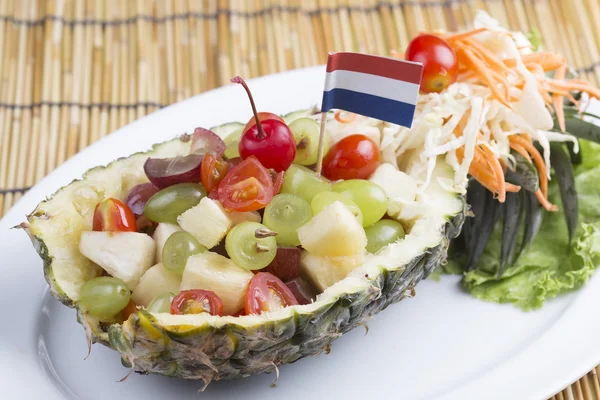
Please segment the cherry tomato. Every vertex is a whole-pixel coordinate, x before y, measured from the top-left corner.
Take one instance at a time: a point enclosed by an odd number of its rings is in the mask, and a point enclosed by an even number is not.
[[[281,280],[271,273],[265,272],[259,272],[250,280],[246,296],[245,306],[246,314],[260,314],[265,311],[274,311],[289,306],[298,304],[298,303],[291,291]]]
[[[268,171],[260,162],[256,157],[251,156],[243,161],[231,170],[220,183],[217,190],[219,200],[226,209],[237,211],[254,211],[265,207],[271,200],[274,194],[273,187],[273,182]]]
[[[296,147],[294,138],[288,126],[283,122],[273,119],[269,119],[261,122],[262,131],[259,131],[258,126],[254,125],[242,135],[239,145],[239,150],[241,157],[245,159],[252,155],[256,156],[266,168],[272,168],[278,171],[285,171],[292,163],[296,154]]]
[[[261,122],[266,120],[271,119],[277,120],[281,122],[285,121],[279,116],[273,113],[267,112],[258,112],[258,117]],[[248,121],[243,131],[244,133],[256,124],[256,120],[254,116]]]
[[[94,212],[93,221],[93,231],[100,231],[123,232],[129,231],[133,233],[137,231],[135,216],[129,207],[118,199],[110,198],[97,204]]]
[[[425,93],[441,91],[456,81],[458,73],[458,67],[455,52],[444,39],[434,35],[428,34],[423,34],[416,37],[410,42],[405,54],[406,60],[411,61],[418,62],[423,64],[423,71],[420,89]]]
[[[278,172],[273,176],[272,177],[273,179],[274,195],[279,194],[283,185],[284,179],[284,174],[286,174],[282,171],[279,172]]]
[[[197,289],[192,289],[190,290],[183,290],[173,298],[170,310],[171,314],[198,314],[204,312],[214,315],[222,316],[223,306],[222,300],[212,291]]]
[[[211,153],[206,153],[203,158],[201,166],[201,182],[208,192],[210,192],[217,187],[226,174],[229,169],[230,165],[227,161],[214,157]]]
[[[122,316],[124,321],[128,320],[130,315],[137,312],[137,306],[135,302],[131,299],[127,305],[122,311]]]
[[[378,146],[373,140],[366,136],[361,134],[355,134],[346,137],[335,144],[328,152],[323,161],[323,176],[331,180],[348,179],[366,179],[375,171],[379,164],[380,156]]]

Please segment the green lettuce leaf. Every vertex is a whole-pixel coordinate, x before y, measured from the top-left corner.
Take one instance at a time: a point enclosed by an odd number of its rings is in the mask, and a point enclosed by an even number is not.
[[[562,212],[546,213],[539,233],[529,248],[525,250],[515,264],[505,270],[501,277],[497,277],[498,264],[501,239],[501,224],[497,224],[479,264],[480,268],[464,274],[462,282],[464,289],[481,300],[502,303],[511,303],[524,310],[539,309],[546,300],[579,288],[586,283],[600,262],[600,146],[589,142],[581,141],[583,163],[574,170],[579,201],[579,219],[580,223],[575,241],[569,247],[566,223]],[[443,273],[453,274],[462,273],[464,258],[456,249],[452,250],[448,264],[440,268]],[[560,205],[560,197],[556,183],[550,183],[549,196],[554,203]]]

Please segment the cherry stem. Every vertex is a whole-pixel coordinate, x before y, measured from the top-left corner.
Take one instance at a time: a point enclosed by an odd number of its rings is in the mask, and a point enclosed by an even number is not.
[[[260,121],[258,115],[253,98],[251,92],[249,88],[241,76],[237,76],[233,78],[232,77],[231,82],[241,84],[247,92],[251,105],[258,131],[257,139],[264,139],[266,136],[263,129]]]

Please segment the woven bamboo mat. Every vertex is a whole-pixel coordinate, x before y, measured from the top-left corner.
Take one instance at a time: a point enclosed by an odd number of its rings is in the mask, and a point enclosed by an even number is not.
[[[525,31],[538,29],[548,50],[561,52],[584,77],[598,84],[600,77],[600,0],[398,0],[394,1],[358,0],[66,0],[0,0],[0,217],[34,184],[78,151],[118,128],[161,107],[224,84],[234,75],[249,77],[325,63],[327,52],[347,50],[389,55],[391,50],[404,50],[411,37],[420,31],[438,29],[456,30],[468,27],[477,9],[484,9],[510,29]],[[599,366],[571,386],[554,396],[556,400],[600,399]]]

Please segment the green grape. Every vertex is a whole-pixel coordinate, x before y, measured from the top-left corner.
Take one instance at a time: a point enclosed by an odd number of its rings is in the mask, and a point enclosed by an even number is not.
[[[181,214],[199,203],[201,199],[207,195],[206,190],[201,184],[191,183],[181,183],[173,185],[161,190],[149,199],[144,208],[144,215],[150,220],[158,223],[162,222],[177,223],[177,217]]]
[[[235,226],[228,234],[225,241],[225,247],[228,255],[238,266],[250,270],[256,270],[264,268],[272,262],[275,257],[277,249],[277,243],[275,237],[269,236],[272,232],[266,226],[259,223],[246,221]]]
[[[316,215],[322,211],[326,207],[334,202],[339,201],[343,203],[352,213],[356,218],[358,222],[362,225],[363,221],[362,213],[359,207],[353,201],[341,194],[336,192],[321,192],[314,196],[312,200],[311,205],[313,215]]]
[[[315,194],[322,192],[331,190],[332,184],[327,179],[317,175],[315,172],[303,166],[292,164],[285,173],[284,177],[284,181],[281,192],[284,193],[290,193],[301,197],[310,204]]]
[[[207,251],[206,247],[200,244],[190,233],[183,231],[179,231],[173,233],[167,240],[164,245],[162,252],[162,262],[164,267],[180,275],[182,274],[187,262],[188,258],[192,255]]]
[[[277,232],[276,241],[279,245],[286,246],[297,246],[301,244],[298,238],[297,229],[309,221],[312,217],[311,207],[307,201],[300,197],[289,193],[285,193],[274,196],[270,203],[266,206],[263,218],[263,224],[273,231]]]
[[[240,128],[227,136],[224,140],[226,147],[224,153],[224,158],[229,159],[240,157],[239,148],[239,143],[243,132],[243,128]]]
[[[146,311],[154,313],[170,313],[170,309],[172,301],[175,295],[171,293],[164,293],[159,295],[158,295],[151,300],[149,304],[145,307]]]
[[[294,161],[294,163],[306,166],[315,164],[317,162],[319,139],[319,124],[311,118],[305,117],[294,120],[289,126],[294,138],[296,145],[296,155]],[[324,138],[324,154],[326,154],[330,146],[329,135],[326,134]]]
[[[395,220],[383,219],[377,222],[373,225],[365,229],[368,242],[366,248],[368,252],[375,253],[385,246],[405,237],[405,232],[403,226]]]
[[[130,301],[131,292],[123,281],[113,277],[104,276],[92,279],[84,283],[80,290],[80,294],[79,305],[89,314],[102,320],[109,319],[113,317],[124,309]]]
[[[376,184],[366,180],[357,179],[353,179],[340,182],[333,185],[333,191],[340,193],[351,200],[361,209],[363,216],[363,227],[369,227],[382,218],[386,214],[388,205],[388,199],[384,190]]]

